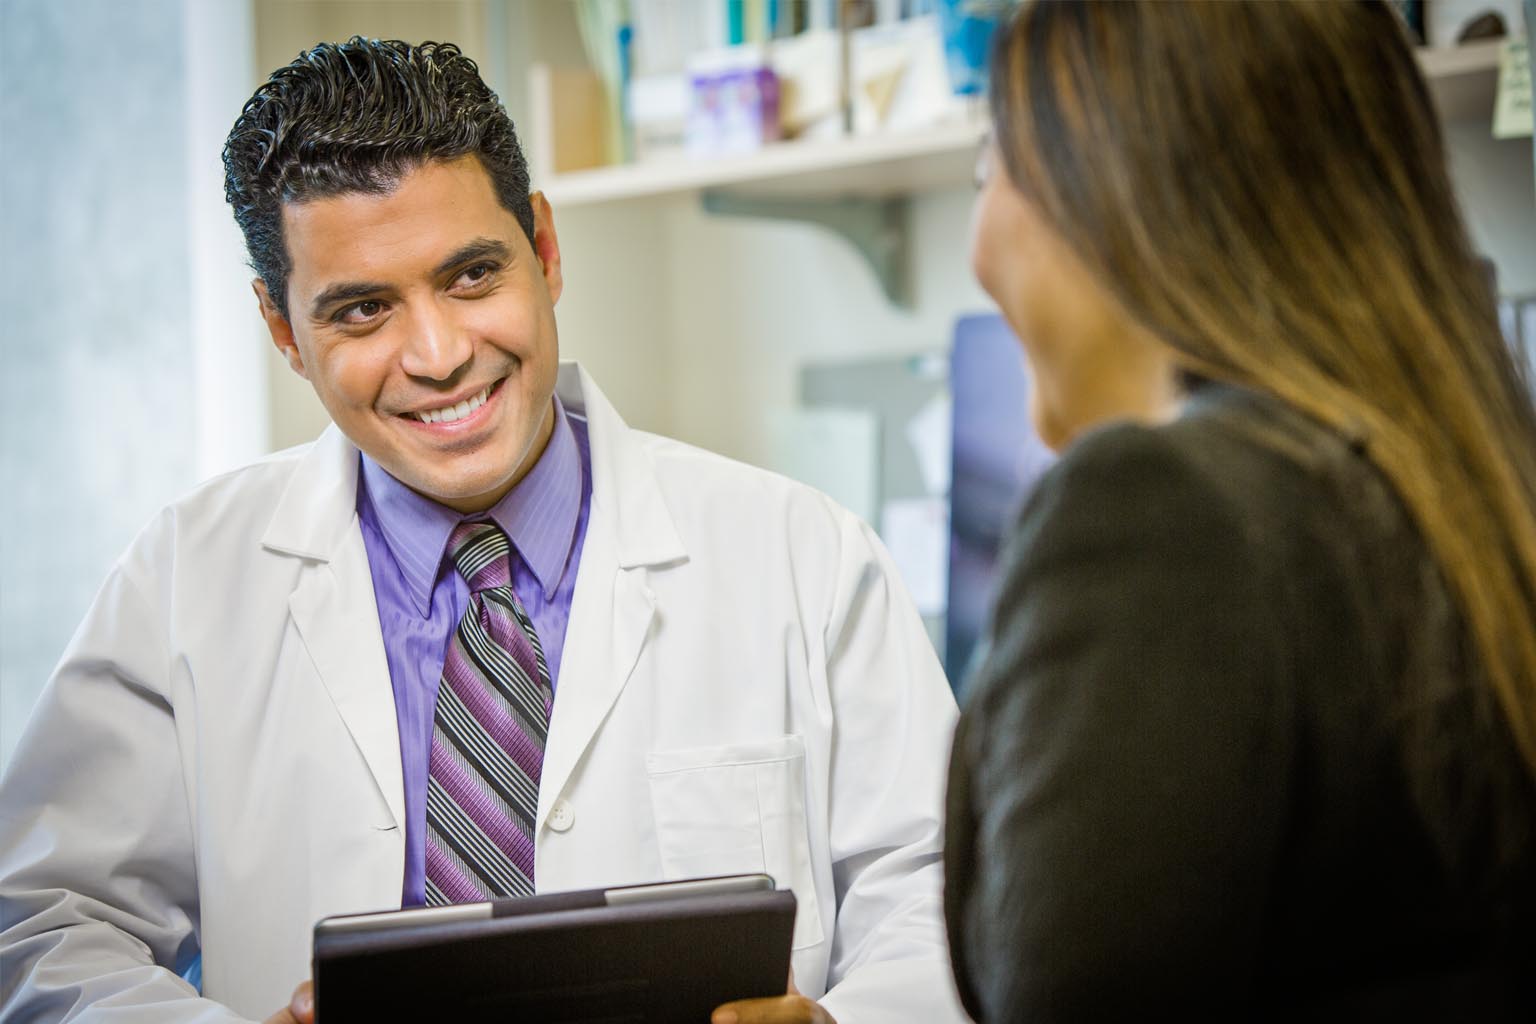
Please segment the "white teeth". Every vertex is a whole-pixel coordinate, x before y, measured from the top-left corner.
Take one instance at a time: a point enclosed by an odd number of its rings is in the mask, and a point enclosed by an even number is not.
[[[413,414],[420,420],[427,423],[452,422],[464,418],[487,401],[491,386],[487,386],[484,390],[472,397],[453,406]]]

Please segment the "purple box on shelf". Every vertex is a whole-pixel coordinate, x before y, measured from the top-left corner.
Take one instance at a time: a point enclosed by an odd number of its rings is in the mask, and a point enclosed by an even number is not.
[[[692,99],[688,128],[688,152],[696,157],[752,151],[779,139],[779,79],[771,68],[758,64],[750,66],[721,66],[694,70],[690,77]]]

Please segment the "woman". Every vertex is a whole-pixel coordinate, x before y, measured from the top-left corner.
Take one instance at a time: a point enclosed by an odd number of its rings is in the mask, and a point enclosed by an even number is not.
[[[1032,412],[1042,436],[1064,455],[1031,496],[1012,537],[987,660],[974,681],[953,754],[945,900],[958,984],[979,1021],[1098,1020],[1163,1011],[1304,1019],[1382,1016],[1536,1021],[1536,416],[1500,336],[1486,282],[1458,218],[1434,113],[1410,50],[1385,4],[1039,4],[1025,9],[1003,32],[992,72],[995,141],[974,219],[974,270],[1020,337],[1033,372]]]

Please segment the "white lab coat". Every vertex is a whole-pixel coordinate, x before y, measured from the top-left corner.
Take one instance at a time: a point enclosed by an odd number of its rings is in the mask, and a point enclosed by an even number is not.
[[[312,925],[326,915],[400,906],[404,807],[396,716],[356,501],[358,451],[333,427],[316,442],[211,481],[155,518],[111,573],[47,687],[0,790],[0,1018],[61,1020],[110,999],[113,1021],[225,1021],[271,1014],[308,975]],[[963,1020],[951,987],[939,908],[941,790],[955,706],[920,621],[883,548],[865,525],[812,489],[626,426],[582,370],[563,364],[558,390],[569,411],[589,418],[594,488],[544,763],[536,835],[536,885],[542,891],[765,870],[799,897],[793,957],[796,983],[844,1023]],[[173,973],[201,951],[204,1000]]]

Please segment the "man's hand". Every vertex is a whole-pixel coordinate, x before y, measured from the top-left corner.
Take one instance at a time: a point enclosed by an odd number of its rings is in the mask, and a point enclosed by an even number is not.
[[[314,1024],[314,1008],[313,985],[311,981],[305,981],[296,988],[288,1006],[267,1018],[264,1024]]]
[[[782,997],[742,1000],[722,1005],[712,1013],[711,1024],[836,1024],[833,1018],[817,1003],[799,994],[791,981],[789,993]],[[289,1005],[268,1018],[263,1024],[314,1024],[313,982],[306,981],[296,988]]]
[[[781,997],[735,1001],[718,1007],[711,1016],[711,1024],[835,1024],[833,1018],[816,1002],[800,995],[786,995]]]
[[[835,1020],[816,1002],[800,994],[795,985],[791,971],[787,994],[781,997],[740,1000],[719,1006],[711,1015],[711,1024],[836,1024]]]

